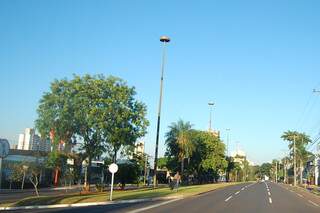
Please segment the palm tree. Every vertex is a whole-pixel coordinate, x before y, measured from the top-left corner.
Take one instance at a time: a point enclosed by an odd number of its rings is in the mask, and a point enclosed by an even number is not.
[[[181,174],[183,174],[184,170],[184,161],[186,158],[190,159],[195,148],[193,142],[192,144],[191,136],[191,132],[192,126],[189,122],[185,122],[182,120],[177,121],[179,122],[173,123],[169,126],[169,130],[166,134],[166,144],[171,153],[176,153],[178,159],[181,164]]]
[[[181,174],[183,174],[184,170],[184,161],[187,157],[189,164],[190,158],[195,148],[194,145],[191,140],[190,134],[190,130],[189,129],[187,130],[183,130],[180,132],[179,133],[177,140],[178,145],[180,150],[179,154],[179,158],[181,162]]]
[[[291,156],[294,157],[293,154],[293,142],[295,139],[296,156],[296,160],[299,164],[300,178],[300,183],[301,185],[303,181],[302,176],[304,165],[310,156],[313,154],[306,150],[306,146],[310,143],[312,142],[309,135],[307,135],[304,133],[300,133],[296,131],[285,131],[281,137],[283,140],[291,142],[288,146],[291,151]]]

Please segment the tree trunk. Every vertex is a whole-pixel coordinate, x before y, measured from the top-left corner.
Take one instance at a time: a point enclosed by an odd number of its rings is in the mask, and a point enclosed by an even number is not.
[[[117,157],[117,150],[114,150],[113,163],[116,163]]]
[[[91,176],[91,172],[92,158],[90,155],[88,159],[89,161],[87,167],[87,185],[86,183],[87,187],[86,185],[87,189],[85,190],[90,191],[90,186]]]
[[[57,166],[55,170],[54,184],[57,188],[58,185],[58,181],[59,173],[59,170]]]
[[[183,175],[184,169],[184,159],[182,159],[181,164],[181,175]]]
[[[25,189],[24,188],[24,185],[26,172],[24,170],[23,177],[21,186],[21,190]]]
[[[34,186],[37,197],[39,197],[38,186],[38,184],[34,185]]]
[[[38,186],[38,182],[39,184],[37,175],[34,175],[34,179],[33,181],[33,177],[30,177],[29,179],[30,181],[33,185],[37,196],[39,197]]]
[[[301,159],[300,161],[300,183],[302,186],[303,182],[303,164]]]

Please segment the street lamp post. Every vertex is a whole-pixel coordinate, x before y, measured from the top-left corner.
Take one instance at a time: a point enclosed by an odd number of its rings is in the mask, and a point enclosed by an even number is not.
[[[318,185],[319,184],[318,179],[319,173],[318,158],[316,154],[315,161],[315,185]],[[313,92],[319,94],[320,94],[320,90],[314,89],[313,88]],[[319,150],[315,151],[319,153]],[[319,143],[318,146],[320,146]]]
[[[293,157],[294,159],[293,158],[294,162],[294,186],[296,186],[296,137],[294,134],[294,138],[293,151]]]
[[[160,89],[160,93],[158,109],[157,124],[156,143],[155,151],[154,168],[153,184],[155,188],[157,185],[157,168],[158,152],[159,136],[160,126],[161,110],[162,102],[163,84],[164,67],[165,63],[165,51],[166,43],[168,43],[170,42],[170,38],[166,36],[162,36],[161,35],[160,40],[163,44],[162,62],[161,69]]]
[[[209,102],[208,104],[210,108],[210,112],[209,123],[209,131],[213,130],[212,129],[212,109],[214,105],[214,102]]]

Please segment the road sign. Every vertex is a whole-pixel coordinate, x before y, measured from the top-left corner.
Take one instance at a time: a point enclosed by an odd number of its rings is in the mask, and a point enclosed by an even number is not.
[[[1,139],[0,140],[0,158],[4,158],[8,156],[9,152],[10,146],[7,140]]]
[[[113,162],[110,166],[109,164],[109,172],[112,173],[111,184],[110,199],[110,201],[112,201],[113,187],[114,179],[114,175],[118,170],[118,165],[114,163]]]
[[[116,173],[118,170],[118,165],[114,163],[113,162],[110,166],[109,164],[109,172],[112,173]]]

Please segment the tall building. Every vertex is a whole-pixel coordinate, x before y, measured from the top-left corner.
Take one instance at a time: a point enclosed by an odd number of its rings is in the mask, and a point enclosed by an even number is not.
[[[34,150],[32,149],[34,146],[34,136],[35,134],[34,129],[30,128],[26,128],[24,133],[23,134],[19,134],[18,149],[23,150]]]
[[[35,134],[35,130],[31,128],[26,128],[24,133],[23,134],[19,134],[18,149],[23,150],[27,150],[40,151],[49,152],[51,151],[51,147],[50,140],[42,139],[41,138],[39,135]]]

